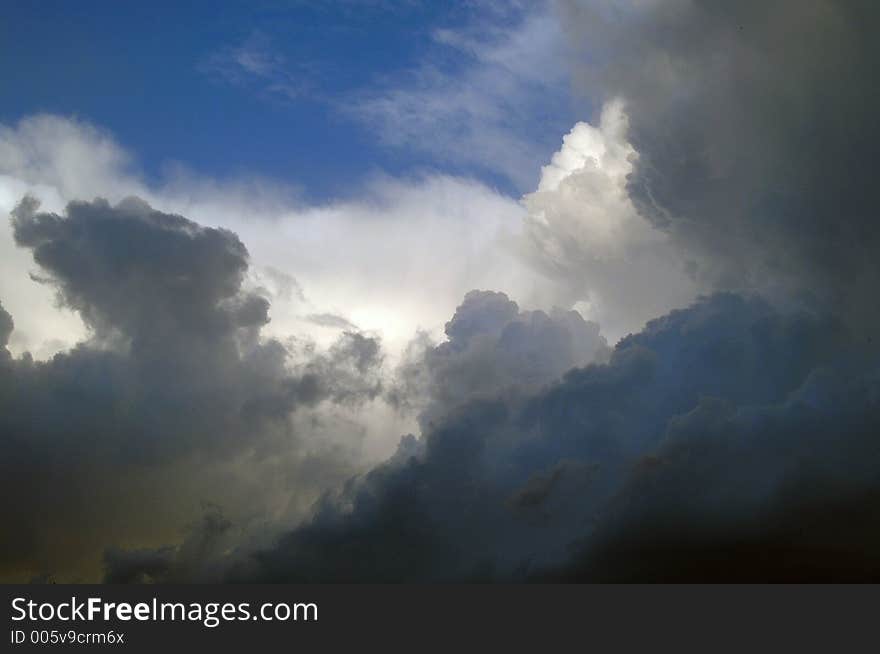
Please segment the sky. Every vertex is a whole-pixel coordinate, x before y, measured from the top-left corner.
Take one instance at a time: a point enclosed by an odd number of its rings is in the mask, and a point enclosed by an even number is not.
[[[876,429],[880,415],[876,288],[880,275],[872,169],[880,138],[873,120],[880,101],[872,80],[878,10],[862,0],[741,2],[668,0],[441,3],[352,1],[335,2],[7,4],[0,30],[0,489],[23,499],[1,512],[11,535],[0,549],[0,580],[69,582],[394,581],[868,580],[880,577]]]
[[[520,60],[535,45],[548,66],[556,66],[558,26],[526,7],[447,3],[315,2],[196,3],[127,7],[109,1],[83,6],[51,2],[35,7],[16,2],[6,9],[3,38],[10,51],[0,65],[4,80],[2,119],[7,123],[38,112],[75,116],[106,129],[135,156],[147,181],[160,180],[177,164],[214,178],[261,177],[296,187],[301,196],[315,202],[349,197],[375,173],[406,174],[419,169],[472,175],[515,196],[534,185],[542,163],[558,146],[559,132],[575,121],[567,87]],[[467,153],[454,136],[472,128],[468,121],[483,121],[494,130],[483,142],[496,150]],[[542,91],[541,102],[513,103],[526,95],[526,86]],[[476,98],[482,80],[492,85],[493,98]],[[420,132],[424,127],[434,132],[428,144]]]

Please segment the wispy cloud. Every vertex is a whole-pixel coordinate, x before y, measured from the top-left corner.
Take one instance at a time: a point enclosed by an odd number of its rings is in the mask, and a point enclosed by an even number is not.
[[[300,62],[291,62],[275,47],[271,37],[260,31],[255,31],[238,44],[223,48],[207,56],[198,66],[199,71],[222,83],[254,89],[276,99],[292,100],[305,94],[311,86],[309,79],[309,66]]]
[[[564,54],[564,42],[556,16],[550,12],[542,11],[525,15],[512,26],[498,27],[487,22],[475,22],[462,29],[438,29],[433,34],[434,50],[402,79],[398,77],[387,81],[378,89],[369,89],[348,109],[349,113],[372,127],[386,144],[423,151],[444,162],[476,167],[506,178],[521,190],[533,187],[541,164],[550,150],[542,140],[546,134],[564,132],[568,120],[568,75]]]
[[[461,25],[435,29],[418,60],[396,72],[368,74],[347,89],[330,92],[322,86],[322,62],[290,59],[267,32],[255,31],[242,41],[214,52],[199,63],[199,70],[213,79],[274,100],[290,101],[306,98],[323,104],[327,111],[343,116],[366,128],[384,146],[428,157],[431,167],[488,176],[511,185],[516,193],[532,190],[540,174],[540,167],[554,150],[558,136],[568,130],[577,116],[571,116],[566,42],[556,13],[545,4],[525,10],[515,5],[491,6],[471,11],[470,18]]]

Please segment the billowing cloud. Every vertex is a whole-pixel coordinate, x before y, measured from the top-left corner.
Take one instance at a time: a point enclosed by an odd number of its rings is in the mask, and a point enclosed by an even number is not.
[[[639,215],[627,191],[627,181],[639,157],[628,140],[628,120],[623,103],[616,98],[605,105],[596,126],[580,122],[564,137],[562,147],[543,170],[537,190],[525,196],[523,202],[527,212],[522,233],[517,236],[517,246],[521,254],[540,271],[555,281],[561,304],[576,305],[588,315],[601,323],[605,332],[617,337],[639,328],[649,319],[676,307],[684,306],[696,296],[699,285],[688,273],[688,263],[671,243],[667,235]]]
[[[501,390],[523,392],[533,391],[553,381],[573,367],[607,360],[610,350],[596,323],[587,323],[577,312],[556,310],[548,314],[541,311],[520,311],[518,305],[500,292],[470,291],[445,327],[446,340],[437,345],[422,338],[413,341],[407,356],[397,370],[396,383],[389,395],[393,402],[419,408],[422,427],[427,429],[436,420],[443,420],[448,414],[481,397],[493,397]]]
[[[716,2],[562,2],[564,25],[571,44],[580,50],[582,60],[574,67],[583,90],[604,99],[623,98],[629,118],[629,140],[639,155],[628,182],[629,194],[643,216],[669,234],[693,263],[694,274],[715,287],[753,290],[825,305],[830,304],[858,320],[877,320],[876,303],[864,301],[875,293],[880,274],[876,252],[880,243],[872,177],[880,133],[873,118],[880,106],[880,94],[872,80],[877,51],[873,34],[879,19],[874,3],[843,0]]]
[[[243,287],[249,256],[241,241],[227,230],[203,227],[178,215],[161,213],[135,197],[113,205],[104,200],[71,203],[63,214],[40,212],[36,200],[27,197],[13,212],[13,233],[18,244],[31,251],[40,271],[39,280],[53,289],[59,303],[76,311],[88,329],[88,339],[42,363],[5,352],[0,383],[3,494],[20,498],[4,505],[3,523],[11,526],[3,543],[2,574],[9,577],[41,572],[94,575],[103,547],[172,541],[203,499],[220,503],[237,522],[296,519],[328,484],[344,479],[361,465],[358,434],[328,412],[313,412],[323,404],[361,406],[380,395],[382,354],[376,338],[346,331],[328,351],[307,349],[305,358],[276,339],[260,337],[268,319],[269,301]],[[5,346],[13,329],[12,318],[3,311],[0,335]],[[328,438],[319,423],[335,422],[336,439]]]
[[[594,323],[587,323],[575,312],[556,312],[549,315],[539,311],[520,311],[518,306],[501,293],[473,291],[467,295],[446,327],[447,340],[437,346],[418,339],[399,371],[387,397],[396,406],[410,410],[419,409],[422,433],[431,433],[454,420],[451,416],[474,414],[473,405],[485,401],[490,407],[498,403],[498,398],[525,398],[543,388],[573,366],[606,360],[611,352]],[[111,551],[106,560],[108,580],[162,579],[166,568],[181,577],[202,575],[201,566],[230,575],[263,575],[260,562],[264,555],[240,548],[230,554],[216,551],[198,562],[187,560],[183,549],[159,548],[129,552]],[[409,456],[430,452],[430,440],[409,435],[403,438],[391,462],[368,474],[367,479],[382,479],[383,469],[405,465]],[[353,501],[350,494],[368,482],[352,479],[343,495],[333,501],[333,507]],[[367,546],[379,548],[374,558],[376,578],[381,578],[385,556],[394,556],[391,550],[381,553],[382,542]],[[332,491],[318,505],[318,521],[326,519],[324,502],[331,502]],[[325,574],[322,563],[314,571],[302,573],[311,578]],[[439,484],[431,492],[444,493],[455,490]],[[578,462],[562,463],[574,471],[580,470]],[[326,565],[340,565],[341,561],[330,561],[335,554],[329,553]],[[156,561],[166,561],[168,565],[159,572]],[[440,517],[425,514],[424,519],[434,520]],[[344,579],[346,574],[341,567],[338,579]],[[448,455],[457,456],[454,445]],[[460,465],[450,459],[447,465]],[[383,515],[383,521],[393,518]]]
[[[876,362],[853,362],[844,354],[855,344],[836,321],[807,314],[782,315],[762,300],[719,294],[649,323],[645,330],[618,343],[608,364],[595,364],[569,372],[562,381],[531,394],[499,389],[427,420],[421,439],[404,438],[395,457],[326,498],[313,519],[241,568],[241,574],[288,581],[347,580],[509,580],[578,575],[582,578],[634,578],[660,571],[675,579],[676,569],[645,572],[636,556],[610,550],[626,563],[617,568],[589,568],[579,553],[596,547],[625,527],[636,530],[649,553],[655,526],[668,536],[679,526],[735,529],[741,519],[767,534],[775,527],[759,522],[763,512],[799,499],[842,497],[876,487],[877,452],[871,441],[878,410]],[[789,533],[791,550],[808,550],[817,535],[811,570],[800,569],[802,575],[832,573],[840,537],[819,531],[802,535]],[[842,538],[850,551],[877,562],[869,544]],[[486,305],[474,313],[488,322],[498,316],[498,308]],[[758,578],[767,571],[755,568],[750,578]]]

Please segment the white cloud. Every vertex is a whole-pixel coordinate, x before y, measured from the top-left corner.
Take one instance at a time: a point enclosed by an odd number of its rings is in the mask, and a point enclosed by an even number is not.
[[[523,203],[528,212],[520,246],[522,252],[537,268],[558,281],[563,290],[560,304],[573,303],[583,314],[601,323],[604,331],[613,339],[639,328],[645,321],[669,310],[686,304],[695,297],[698,288],[686,273],[686,265],[665,234],[656,229],[637,213],[627,194],[626,181],[637,154],[627,140],[627,118],[621,101],[611,101],[602,109],[598,127],[580,121],[564,138],[562,147],[543,168],[537,191],[524,197]]]

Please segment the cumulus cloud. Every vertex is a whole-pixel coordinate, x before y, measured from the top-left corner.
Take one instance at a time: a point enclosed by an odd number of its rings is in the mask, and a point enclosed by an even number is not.
[[[554,572],[564,578],[600,581],[704,581],[863,581],[880,579],[879,534],[875,518],[878,498],[876,436],[880,413],[877,358],[872,357],[868,366],[847,361],[815,371],[782,402],[769,406],[741,407],[716,400],[704,400],[692,410],[670,422],[662,445],[633,468],[592,539],[574,546],[576,554],[567,569]]]
[[[423,429],[477,398],[494,396],[502,390],[523,392],[532,391],[553,381],[573,367],[606,360],[610,350],[596,323],[586,322],[576,311],[520,311],[519,306],[502,293],[487,291],[470,291],[445,327],[446,340],[438,345],[420,337],[413,341],[407,356],[397,370],[396,384],[390,391],[391,401],[419,410]]]
[[[517,237],[517,246],[523,256],[557,283],[561,303],[577,306],[602,324],[607,333],[617,337],[639,328],[649,319],[673,308],[684,306],[696,296],[699,285],[687,274],[687,263],[665,234],[639,215],[627,191],[627,181],[639,157],[628,140],[628,121],[623,101],[614,98],[604,106],[596,126],[581,121],[564,137],[562,147],[543,169],[537,190],[522,199],[527,212],[522,234]]]
[[[705,3],[676,0],[672,2],[562,2],[564,29],[582,56],[574,68],[584,91],[605,99],[623,98],[629,118],[629,140],[639,155],[627,184],[630,195],[642,215],[666,232],[693,262],[694,274],[717,288],[751,289],[825,305],[830,304],[859,320],[876,319],[876,302],[865,302],[880,281],[877,259],[878,233],[872,179],[879,134],[874,119],[880,97],[872,80],[878,12],[872,3],[842,0]]]
[[[472,405],[485,401],[489,406],[497,403],[499,398],[522,398],[543,388],[573,366],[606,360],[611,353],[595,324],[586,322],[575,312],[520,311],[518,306],[500,292],[474,291],[467,295],[446,327],[447,340],[437,345],[418,340],[395,376],[394,384],[387,392],[388,400],[400,409],[418,410],[422,433],[427,434],[454,420],[451,416],[474,414]],[[263,576],[263,554],[239,551],[230,556],[217,551],[197,562],[184,560],[182,552],[161,548],[129,552],[114,551],[106,560],[108,580],[156,579],[158,575],[156,561],[167,561],[166,568],[180,575],[202,576],[200,565],[227,575]],[[366,479],[382,478],[383,470],[406,466],[411,456],[421,456],[430,451],[430,440],[409,435],[403,438],[390,461],[367,475]],[[319,521],[325,520],[326,509],[354,502],[351,493],[369,481],[351,480],[340,496],[331,500],[334,490],[318,502]],[[403,554],[397,549],[383,551],[383,543],[368,545],[377,548],[373,558],[375,578],[382,579],[386,558]],[[566,471],[565,485],[571,479],[574,486],[584,467],[577,461],[562,461],[557,476]],[[329,553],[327,561],[317,563],[315,570],[301,572],[306,578],[318,579],[326,573],[325,566],[344,565]],[[524,497],[511,500],[526,512],[533,501],[527,492]],[[444,493],[455,490],[438,484],[431,492]],[[387,525],[397,520],[391,516],[380,516],[378,520]],[[348,568],[341,567],[336,578],[345,580]],[[441,533],[421,535],[427,539],[446,537]],[[458,457],[454,446],[447,453],[453,457]],[[424,519],[437,520],[438,516],[424,514]],[[450,459],[447,465],[467,464]],[[461,437],[467,440],[471,436],[464,432]],[[382,529],[378,524],[368,528]]]
[[[383,360],[378,339],[348,331],[327,351],[309,349],[305,357],[260,333],[268,321],[269,301],[243,287],[249,260],[244,244],[230,231],[203,227],[181,216],[163,213],[134,197],[113,205],[105,200],[71,203],[63,214],[41,212],[35,199],[26,197],[12,213],[15,242],[31,251],[40,271],[39,280],[53,289],[59,303],[76,311],[88,329],[88,339],[42,363],[4,351],[2,386],[3,493],[20,501],[5,504],[3,524],[16,525],[4,540],[1,572],[8,577],[41,572],[94,575],[104,546],[171,542],[201,499],[218,501],[236,521],[295,520],[328,484],[344,479],[360,466],[359,442],[350,427],[336,421],[337,439],[329,439],[320,428],[304,429],[302,423],[334,421],[333,414],[308,413],[324,403],[352,406],[371,401],[381,390],[378,370]],[[12,318],[4,310],[0,323],[4,346],[13,330]]]
[[[588,568],[579,553],[605,542],[623,526],[638,530],[642,546],[650,552],[653,524],[673,532],[681,515],[696,527],[733,526],[746,515],[760,530],[759,516],[774,502],[785,503],[792,484],[814,489],[820,499],[828,486],[845,494],[873,487],[878,455],[871,442],[878,409],[876,361],[853,363],[844,354],[853,344],[844,327],[832,319],[806,314],[782,314],[761,300],[719,294],[649,323],[645,330],[618,343],[608,364],[595,364],[569,372],[562,381],[529,394],[500,390],[474,399],[429,420],[420,439],[403,439],[397,456],[325,499],[313,520],[255,557],[255,566],[240,568],[265,580],[501,580],[543,578],[642,576],[637,556],[617,553],[626,563],[616,568]],[[834,534],[824,534],[811,561],[817,573],[834,571],[826,565],[836,557]],[[484,306],[468,324],[489,324],[499,316],[499,307]],[[870,544],[844,539],[851,551],[871,559]],[[813,535],[792,535],[791,547],[809,549]],[[764,571],[755,568],[745,578],[759,578]],[[674,579],[677,570],[658,568]],[[654,523],[641,521],[649,509]]]

